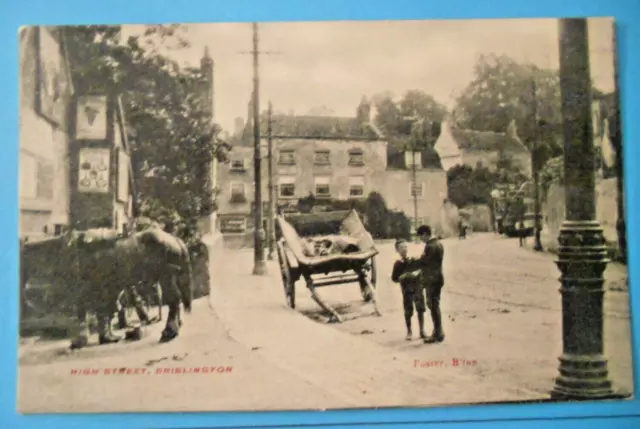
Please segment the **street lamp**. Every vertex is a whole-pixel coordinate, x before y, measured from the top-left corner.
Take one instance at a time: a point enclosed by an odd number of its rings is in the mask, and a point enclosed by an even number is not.
[[[551,394],[552,399],[572,400],[589,399],[607,399],[620,396],[614,394],[608,374],[608,362],[604,355],[603,326],[604,271],[607,265],[607,249],[602,227],[596,219],[594,162],[595,162],[591,117],[591,88],[588,42],[587,19],[561,19],[559,23],[560,80],[564,138],[564,156],[566,196],[566,219],[563,223],[559,235],[559,251],[557,265],[561,272],[563,354],[560,358],[559,374]]]

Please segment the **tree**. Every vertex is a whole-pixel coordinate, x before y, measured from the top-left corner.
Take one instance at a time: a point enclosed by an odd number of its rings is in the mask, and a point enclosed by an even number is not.
[[[480,56],[474,70],[475,77],[456,100],[456,121],[460,127],[481,131],[504,132],[511,121],[515,120],[519,136],[532,152],[536,167],[541,167],[546,160],[562,153],[562,121],[560,99],[559,75],[557,71],[540,69],[530,65],[520,64],[508,57],[491,54]]]
[[[82,93],[97,92],[111,92],[119,94],[122,98],[129,135],[141,214],[164,223],[172,223],[177,234],[189,242],[198,241],[197,220],[215,210],[215,192],[211,188],[209,168],[213,159],[224,160],[227,145],[218,138],[221,128],[212,122],[209,107],[205,106],[201,91],[205,81],[199,70],[182,67],[158,51],[184,48],[188,44],[178,35],[181,27],[174,25],[148,25],[143,35],[129,37],[123,43],[121,26],[84,26],[62,27],[62,32],[69,54],[72,79],[77,90]]]
[[[370,233],[376,238],[386,238],[388,235],[388,209],[385,201],[382,195],[377,192],[371,192],[365,201],[364,212],[367,227]]]
[[[498,169],[494,172],[484,167],[473,168],[466,165],[457,165],[451,168],[447,173],[448,199],[457,206],[461,208],[473,204],[491,204],[491,191],[498,185],[514,185],[517,187],[529,179],[522,173],[521,173],[511,158],[504,154],[499,157],[497,164]]]
[[[371,97],[377,111],[375,122],[388,137],[407,137],[416,133],[415,121],[421,120],[420,124],[421,142],[425,147],[433,145],[439,134],[439,127],[447,112],[446,107],[438,102],[431,96],[421,91],[410,89],[398,103],[394,102],[389,94]]]

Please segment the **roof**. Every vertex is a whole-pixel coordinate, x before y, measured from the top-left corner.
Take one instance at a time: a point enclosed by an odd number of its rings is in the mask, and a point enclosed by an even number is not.
[[[382,136],[368,123],[361,123],[355,118],[346,117],[314,116],[273,115],[271,123],[271,135],[275,137],[308,138],[347,139],[372,140],[378,140]],[[267,117],[262,117],[261,130],[263,135],[268,135],[268,128]]]
[[[271,134],[273,138],[320,139],[343,140],[357,140],[370,141],[383,139],[382,135],[372,123],[361,123],[355,118],[346,117],[316,116],[273,115],[271,119]],[[249,120],[246,124],[243,139],[245,144],[250,140],[253,134],[253,121]],[[266,137],[269,133],[267,116],[263,114],[261,118],[261,136]]]
[[[406,169],[405,154],[409,143],[408,138],[393,138],[388,140],[387,151],[387,162],[388,168],[395,169]],[[428,146],[420,150],[421,154],[422,168],[433,169],[442,169],[441,161],[435,149],[431,146]]]
[[[518,139],[511,136],[506,133],[493,132],[489,131],[480,131],[452,128],[451,134],[461,150],[494,151],[505,151],[525,153],[529,152],[525,145]]]

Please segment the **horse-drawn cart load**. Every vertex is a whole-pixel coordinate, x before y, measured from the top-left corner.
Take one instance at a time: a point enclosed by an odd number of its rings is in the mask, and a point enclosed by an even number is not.
[[[353,210],[348,211],[284,215],[278,216],[276,224],[277,251],[287,303],[291,308],[295,308],[296,289],[295,284],[300,278],[304,279],[313,299],[325,310],[332,315],[331,321],[340,322],[341,318],[333,309],[320,298],[316,291],[317,287],[358,282],[364,300],[373,304],[376,314],[379,315],[375,297],[376,271],[375,258],[378,253],[371,235],[365,228],[357,212]]]

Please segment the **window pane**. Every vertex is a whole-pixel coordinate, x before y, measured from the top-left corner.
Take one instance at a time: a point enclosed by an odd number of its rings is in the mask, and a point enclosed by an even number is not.
[[[364,161],[363,152],[360,150],[353,150],[349,152],[349,165],[352,166],[359,166],[364,165]]]
[[[279,153],[279,163],[281,164],[290,165],[295,164],[295,155],[293,150],[281,150]]]
[[[231,161],[231,168],[234,169],[244,169],[244,159],[237,159]]]
[[[326,165],[330,164],[330,152],[328,151],[316,151],[315,154],[315,164],[318,165]]]
[[[232,183],[231,186],[231,191],[232,195],[244,195],[245,193],[245,187],[243,183]]]
[[[351,185],[350,188],[350,196],[355,197],[359,197],[364,195],[364,189],[362,186],[356,185]]]
[[[412,167],[415,159],[415,163],[416,167],[417,167],[421,166],[422,162],[421,161],[421,154],[420,152],[416,152],[414,153],[410,151],[406,151],[408,152],[405,152],[405,163],[407,167]]]
[[[316,195],[319,196],[329,196],[330,194],[330,186],[327,184],[320,184],[316,185]]]
[[[280,196],[285,197],[294,197],[295,195],[295,185],[293,184],[281,184],[280,187]]]

